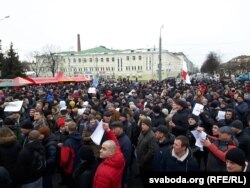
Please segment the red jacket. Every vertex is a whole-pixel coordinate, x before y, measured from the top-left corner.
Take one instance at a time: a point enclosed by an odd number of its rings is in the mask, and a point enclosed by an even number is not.
[[[208,146],[208,150],[212,153],[214,153],[212,154],[221,160],[221,161],[225,162],[225,158],[226,154],[230,149],[235,148],[237,147],[237,143],[234,142],[236,141],[232,141],[232,143],[228,144],[227,150],[225,151],[221,151],[216,144],[212,143]],[[208,135],[208,137],[211,141],[212,139],[212,142],[219,140],[218,138],[210,135]]]
[[[115,141],[116,145],[116,151],[114,155],[112,157],[104,159],[104,160],[99,166],[96,171],[94,179],[93,188],[121,188],[121,182],[125,165],[125,161],[118,142],[115,136],[112,131],[108,131],[110,132],[107,132],[108,139],[111,140]]]

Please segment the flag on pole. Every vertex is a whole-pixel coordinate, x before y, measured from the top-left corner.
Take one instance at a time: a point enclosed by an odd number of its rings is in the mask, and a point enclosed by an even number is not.
[[[187,65],[187,63],[183,60],[182,72],[182,76],[185,81],[186,84],[191,84],[190,78],[188,74]]]

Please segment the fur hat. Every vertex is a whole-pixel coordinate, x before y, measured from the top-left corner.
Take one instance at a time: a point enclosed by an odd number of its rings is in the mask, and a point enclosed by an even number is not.
[[[12,142],[16,140],[16,136],[12,130],[10,128],[6,127],[0,127],[0,144],[2,144]]]
[[[148,125],[146,126],[152,127],[152,123],[150,119],[146,118],[147,119],[143,119],[142,122],[142,123]]]

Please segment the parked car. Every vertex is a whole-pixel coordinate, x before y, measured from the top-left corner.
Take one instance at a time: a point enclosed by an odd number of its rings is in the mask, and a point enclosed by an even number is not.
[[[237,82],[238,81],[250,81],[250,72],[245,72],[247,73],[243,73],[238,76],[235,78]]]

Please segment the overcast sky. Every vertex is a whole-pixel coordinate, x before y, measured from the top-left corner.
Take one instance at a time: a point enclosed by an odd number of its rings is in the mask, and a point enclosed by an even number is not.
[[[13,42],[15,48],[19,55],[21,60],[28,58],[31,51],[41,51],[45,46],[50,45],[56,46],[64,51],[77,49],[76,42],[77,34],[81,35],[81,44],[82,50],[95,47],[102,45],[108,48],[119,49],[127,49],[159,47],[159,37],[161,25],[165,27],[161,30],[162,38],[162,47],[172,52],[183,52],[192,61],[199,66],[204,62],[207,54],[211,51],[216,52],[221,58],[223,63],[235,57],[241,55],[250,55],[250,23],[249,25],[250,13],[249,9],[250,5],[250,0],[5,0],[0,3],[1,8],[0,15],[0,37],[3,49],[9,48],[10,43]],[[6,16],[10,16],[9,18],[2,20]]]

